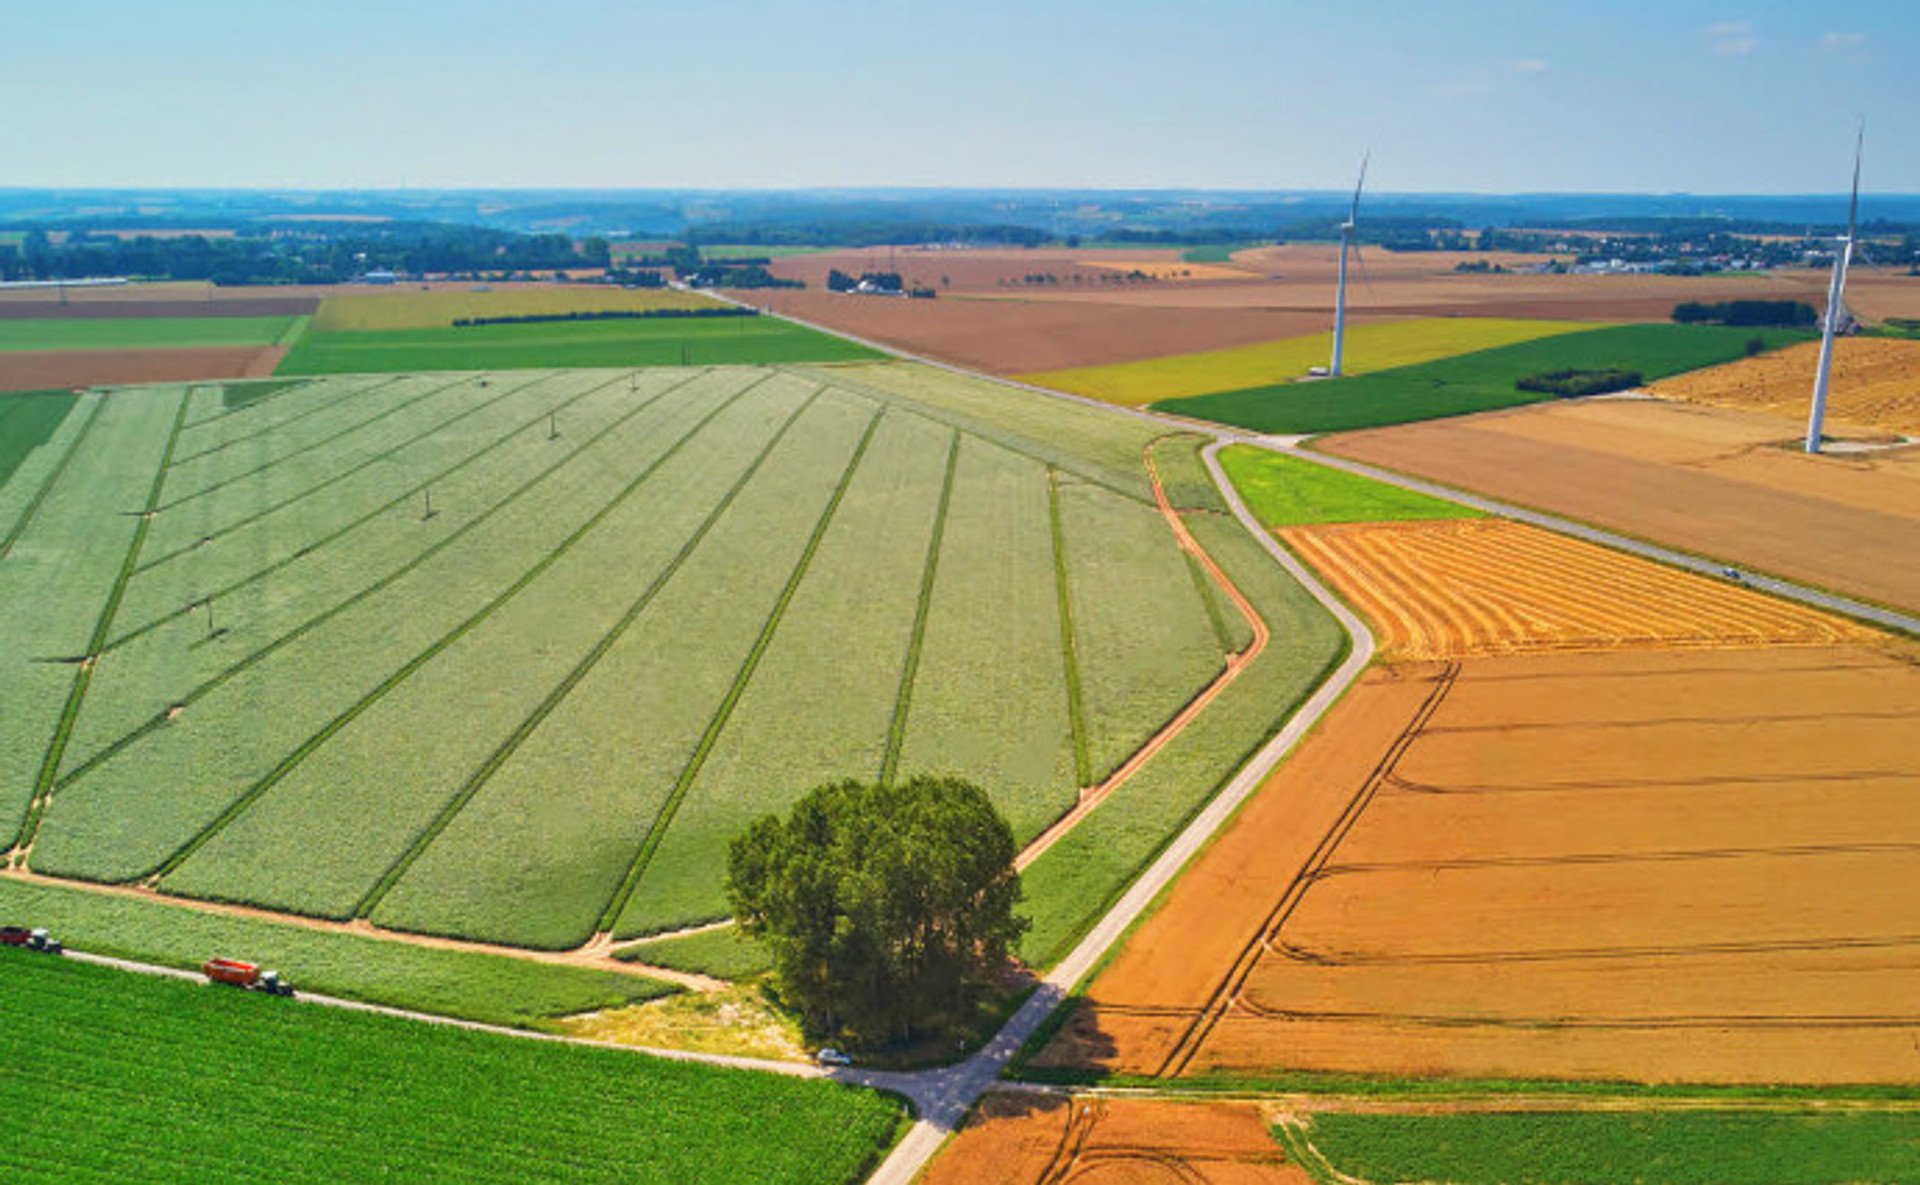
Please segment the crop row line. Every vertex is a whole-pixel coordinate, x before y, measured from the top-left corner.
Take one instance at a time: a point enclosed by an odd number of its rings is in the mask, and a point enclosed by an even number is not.
[[[1025,447],[1016,442],[1021,438],[1003,432],[963,413],[914,400],[910,395],[845,377],[835,371],[829,380],[833,386],[887,405],[908,404],[914,413],[1038,463],[1048,468],[1065,470],[1079,479],[1136,502],[1152,505],[1152,497],[1112,479],[1098,463],[1078,457],[1079,465],[1063,465],[1061,455]],[[799,376],[819,380],[818,367],[783,367]]]
[[[558,470],[661,399],[701,377],[696,374],[640,404],[529,479],[472,520],[458,528],[391,573],[270,642],[189,690],[177,703],[182,707],[189,706],[221,685],[281,649],[395,583],[485,523]],[[167,723],[169,715],[164,711],[113,742],[60,778],[59,787],[68,785]],[[300,558],[296,555],[228,588],[228,592]]]
[[[208,601],[228,596],[330,545],[351,532],[386,513],[437,481],[442,480],[511,440],[544,417],[544,413],[447,470],[422,482],[283,558],[200,597],[193,602],[165,614],[110,641],[103,650],[114,650],[192,611]],[[650,405],[694,379],[688,379],[662,391],[659,396],[643,401],[606,428],[590,436],[582,448],[588,447]],[[562,406],[568,406],[611,385],[617,378],[589,389]],[[522,493],[526,485],[510,493],[495,509]],[[428,557],[428,552],[410,562],[408,568]],[[563,463],[582,450],[577,449],[561,459]],[[536,481],[553,471],[551,467],[532,480]],[[454,534],[464,533],[466,526]]]
[[[224,407],[212,414],[189,419],[182,432],[190,433],[199,428],[229,416],[254,410],[307,384],[307,380],[283,381],[279,388],[265,395],[237,406]],[[393,381],[389,378],[381,381]]]
[[[274,421],[210,448],[179,458],[177,463],[182,465],[240,443],[283,430],[289,426],[343,403],[399,382],[402,376],[386,376],[373,380],[347,385],[344,391],[331,398],[318,401],[312,406],[281,420]],[[187,432],[231,415],[253,410],[261,405],[257,403],[231,409],[196,421],[187,426]],[[275,398],[299,387],[291,387],[268,398]]]
[[[400,403],[380,410],[373,415],[319,439],[296,448],[285,454],[196,490],[155,509],[160,512],[171,510],[214,493],[264,472],[278,465],[327,446],[343,438],[397,414],[462,384],[467,380],[463,378],[439,385]]]
[[[1196,591],[1209,619],[1212,630],[1223,652],[1229,654],[1234,653],[1230,628],[1223,611],[1216,598],[1212,585],[1199,561],[1190,554],[1185,554],[1186,563]]]
[[[600,934],[611,932],[661,843],[670,824],[739,702],[809,567],[889,406],[882,403],[869,421],[817,523],[747,657],[668,796],[628,870],[595,928]]]
[[[509,398],[541,382],[545,375],[503,389],[500,394],[475,404],[445,421],[422,430],[384,450],[373,454],[356,464],[332,473],[319,483],[257,510],[192,543],[143,564],[135,573],[144,572],[190,553],[200,546],[254,523],[317,494],[322,491],[394,456],[403,450]],[[524,426],[513,431],[523,431]]]
[[[792,410],[749,465],[670,560],[614,624],[494,750],[452,796],[439,813],[354,908],[354,917],[368,918],[394,886],[482,788],[550,716],[616,644],[677,573],[750,482],[799,418],[819,398],[819,389]],[[655,464],[665,463],[670,453]]]
[[[903,666],[900,684],[880,776],[882,784],[890,784],[895,777],[908,723],[912,692],[922,651],[926,625],[934,592],[944,532],[955,482],[962,435],[956,428],[951,439],[942,489],[928,546],[910,640]]]
[[[1074,744],[1077,785],[1084,787],[1093,784],[1092,765],[1084,713],[1083,691],[1077,655],[1065,553],[1065,532],[1059,492],[1058,471],[1050,466],[1047,470],[1049,512],[1062,652],[1067,691],[1070,724]]]
[[[77,454],[100,415],[107,397],[96,395],[87,417],[67,449],[52,468],[39,487],[23,508],[17,520],[0,543],[0,559],[5,559],[35,517],[44,500],[66,470],[73,457]]]
[[[34,798],[16,839],[16,860],[22,861],[35,840],[53,792],[58,771],[90,684],[100,646],[104,643],[133,574],[169,472],[169,461],[178,441],[190,402],[184,389],[179,394],[177,411],[126,556],[96,621],[85,655],[77,666],[73,682],[35,781]]]
[[[700,422],[515,581],[446,634],[421,651],[336,716],[284,758],[154,871],[150,878],[156,883],[171,873],[303,763],[305,759],[381,699],[480,624],[540,577],[644,484],[675,453],[750,389],[749,385],[710,411]]]

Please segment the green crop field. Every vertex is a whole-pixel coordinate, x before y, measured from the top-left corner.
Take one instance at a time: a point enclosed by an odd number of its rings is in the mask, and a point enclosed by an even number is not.
[[[1537,402],[1552,397],[1514,388],[1517,379],[1554,370],[1623,368],[1641,372],[1646,382],[1744,357],[1748,342],[1757,337],[1770,349],[1809,339],[1810,333],[1794,330],[1759,330],[1721,326],[1631,325],[1566,334],[1338,380],[1271,385],[1157,402],[1155,409],[1271,433],[1319,433],[1410,422]]]
[[[644,941],[620,950],[616,958],[732,980],[749,978],[772,969],[772,954],[764,944],[741,935],[736,928],[730,926]]]
[[[32,391],[0,395],[0,486],[4,486],[17,469],[37,450],[49,442],[66,418],[78,397],[70,391]]]
[[[55,351],[152,349],[157,348],[270,346],[294,331],[303,319],[289,316],[248,317],[0,319],[0,351]]]
[[[1213,679],[1250,631],[1153,509],[1145,461],[1154,425],[900,362],[858,366],[437,373],[316,378],[235,400],[225,384],[166,385],[85,397],[0,490],[0,507],[21,507],[0,577],[14,611],[0,617],[0,659],[21,675],[0,685],[0,836],[36,872],[392,928],[549,949],[573,948],[596,934],[639,937],[722,918],[726,844],[746,822],[830,778],[956,773],[987,785],[1025,841],[1057,818]],[[1063,880],[1042,860],[1028,905],[1050,943],[1070,934],[1277,723],[1337,647],[1337,633],[1229,519],[1192,515],[1276,629],[1276,641],[1221,704],[1087,824],[1108,838]],[[1220,509],[1186,435],[1152,447],[1177,504]]]
[[[869,359],[878,356],[866,348],[771,317],[732,316],[707,318],[650,318],[359,331],[310,332],[293,346],[275,373],[282,375],[309,375],[575,367],[609,367],[800,363]]]
[[[0,1080],[0,1111],[21,1134],[0,1151],[0,1171],[13,1178],[129,1180],[164,1175],[327,1181],[399,1178],[648,1181],[853,1181],[873,1165],[900,1128],[900,1107],[882,1095],[838,1084],[691,1064],[335,1009],[6,950],[0,952],[0,1052],[10,1069]]]
[[[1222,450],[1220,457],[1224,469],[1253,514],[1271,528],[1323,523],[1394,521],[1484,517],[1481,511],[1315,463],[1252,446],[1238,445]]]
[[[1210,393],[1238,390],[1305,376],[1311,367],[1327,365],[1331,348],[1331,331],[1239,347],[1125,363],[1028,374],[1021,379],[1043,386],[1129,406]],[[1595,329],[1591,322],[1473,318],[1429,318],[1353,326],[1347,332],[1344,369],[1348,375],[1360,375],[1508,345]]]
[[[1464,1185],[1501,1182],[1555,1185],[1627,1180],[1655,1185],[1824,1185],[1831,1182],[1920,1180],[1920,1114],[1910,1111],[1790,1111],[1745,1112],[1688,1110],[1627,1112],[1518,1112],[1427,1114],[1323,1113],[1315,1116],[1303,1134],[1312,1148],[1299,1150],[1300,1130],[1277,1128],[1276,1136],[1310,1166],[1322,1157],[1341,1173],[1369,1181],[1442,1181]]]

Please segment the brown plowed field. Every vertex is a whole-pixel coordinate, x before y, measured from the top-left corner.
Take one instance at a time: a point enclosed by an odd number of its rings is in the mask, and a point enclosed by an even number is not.
[[[1859,338],[1836,340],[1827,413],[1828,433],[1840,424],[1920,436],[1920,340]],[[1771,353],[1662,380],[1649,388],[1654,395],[1685,402],[1741,408],[1794,418],[1807,416],[1820,347],[1815,341]]]
[[[1806,1083],[1913,1082],[1920,1070],[1920,714],[1920,649],[1885,645],[1542,655],[1386,667],[1372,671],[1187,875],[1106,972],[1039,1062],[1159,1075],[1321,1070],[1400,1075]]]
[[[1760,413],[1642,399],[1561,401],[1475,416],[1342,434],[1320,442],[1325,451],[1436,480],[1900,608],[1920,607],[1920,446],[1853,456],[1807,456],[1788,445],[1804,429],[1793,421]]]
[[[921,1178],[928,1185],[1019,1185],[1047,1183],[1215,1183],[1219,1185],[1308,1185],[1314,1178],[1288,1161],[1256,1107],[1249,1104],[1197,1103],[1057,1097],[997,1093],[986,1096],[975,1116]]]
[[[1289,544],[1363,612],[1380,637],[1384,656],[1409,660],[1554,650],[1776,643],[1823,644],[1864,639],[1871,633],[1840,618],[1509,520],[1490,519],[1302,526],[1281,532]]]
[[[138,350],[32,351],[0,351],[0,391],[60,389],[100,385],[266,377],[284,354],[284,348],[255,346],[171,348]]]

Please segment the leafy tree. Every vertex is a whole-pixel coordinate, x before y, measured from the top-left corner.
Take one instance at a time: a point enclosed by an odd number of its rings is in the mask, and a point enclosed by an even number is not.
[[[773,951],[778,988],[814,1030],[864,1046],[950,1033],[968,1018],[994,983],[1027,922],[1013,913],[1020,896],[1012,832],[981,789],[963,780],[920,776],[898,785],[873,785],[850,780],[818,786],[801,798],[786,817],[765,816],[732,842],[727,891],[742,932],[763,939]]]

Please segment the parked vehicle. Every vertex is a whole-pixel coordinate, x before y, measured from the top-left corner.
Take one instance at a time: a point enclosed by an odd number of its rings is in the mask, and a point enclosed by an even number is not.
[[[58,940],[51,938],[48,931],[43,928],[31,928],[20,926],[0,926],[0,945],[23,947],[35,951],[52,954],[63,954],[63,946]]]
[[[290,997],[295,993],[292,985],[283,979],[277,971],[263,970],[255,964],[224,958],[214,958],[206,961],[201,968],[210,981],[277,996]]]
[[[850,1056],[835,1048],[821,1048],[815,1055],[815,1061],[819,1066],[832,1068],[843,1068],[852,1066],[853,1062]]]

